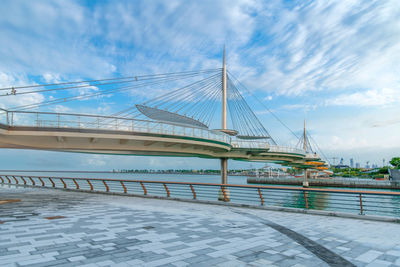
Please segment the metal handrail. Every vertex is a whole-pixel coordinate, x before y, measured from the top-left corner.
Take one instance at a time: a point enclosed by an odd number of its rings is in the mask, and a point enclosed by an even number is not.
[[[252,205],[286,206],[294,208],[315,209],[323,209],[338,211],[351,212],[361,214],[382,214],[400,218],[400,207],[396,204],[400,202],[400,192],[391,192],[311,188],[276,186],[219,184],[213,183],[152,181],[140,180],[89,178],[56,177],[40,176],[27,176],[0,174],[0,183],[28,186],[39,186],[64,189],[82,190],[86,191],[112,193],[170,197],[182,199],[195,199],[213,201],[220,200]]]
[[[269,152],[282,152],[291,153],[295,153],[303,155],[305,155],[305,151],[304,150],[292,147],[282,146],[278,146],[272,145],[271,144]]]
[[[111,116],[71,113],[38,112],[30,111],[12,111],[4,110],[6,117],[6,124],[10,127],[21,126],[46,127],[52,127],[61,129],[65,128],[92,129],[99,129],[108,130],[112,129],[121,131],[134,131],[155,133],[172,134],[178,136],[188,136],[205,139],[220,141],[227,143],[237,148],[262,149],[266,149],[271,152],[290,153],[305,155],[303,150],[296,148],[271,145],[267,142],[253,141],[248,141],[233,139],[228,135],[222,132],[215,130],[206,129],[194,126],[188,126],[176,123],[169,123],[138,119],[127,118]],[[27,123],[22,123],[16,120],[18,114],[23,114],[34,115],[36,123],[30,121]],[[49,119],[41,117],[48,115],[52,117]],[[75,120],[66,118],[63,116],[76,118]],[[83,118],[90,118],[90,121],[84,121]],[[113,122],[107,124],[106,120],[112,120]],[[140,123],[146,125],[141,127]]]
[[[218,131],[193,126],[188,126],[176,123],[166,123],[162,122],[138,119],[126,118],[111,116],[96,115],[72,113],[35,112],[31,111],[10,111],[4,110],[6,115],[7,125],[12,127],[17,126],[49,127],[50,126],[56,128],[101,129],[108,130],[112,129],[117,130],[131,131],[138,130],[145,130],[145,132],[156,133],[171,134],[179,136],[187,136],[218,141],[222,141],[226,143],[230,143],[230,136]],[[36,123],[32,122],[26,123],[18,123],[16,120],[17,114],[25,114],[34,115]],[[52,119],[42,119],[43,114],[52,116]],[[73,117],[77,120],[66,119],[62,118],[64,116]],[[90,121],[83,121],[82,118],[90,118]],[[105,120],[114,120],[110,123],[106,123]],[[147,126],[142,126],[139,124],[146,124]],[[70,127],[72,123],[75,127]],[[172,131],[168,129],[172,127]],[[207,134],[203,134],[203,132],[207,132]],[[201,134],[196,134],[197,131]]]
[[[270,145],[268,142],[243,140],[231,139],[231,143],[232,147],[237,148],[246,148],[265,149],[269,152],[290,153],[294,153],[303,155],[307,155],[306,154],[304,150],[292,147],[274,145]]]

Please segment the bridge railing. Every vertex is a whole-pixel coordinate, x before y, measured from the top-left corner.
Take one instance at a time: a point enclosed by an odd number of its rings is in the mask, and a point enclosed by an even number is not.
[[[320,155],[316,153],[306,153],[305,156],[306,160],[312,160],[316,159],[314,160],[320,159]]]
[[[2,123],[10,127],[23,126],[42,128],[61,128],[84,129],[106,130],[151,133],[183,136],[199,138],[220,141],[226,143],[230,143],[230,137],[223,133],[216,131],[170,123],[165,123],[145,120],[124,118],[109,116],[104,116],[81,114],[58,113],[44,112],[14,111],[3,111],[0,114]]]
[[[380,215],[400,218],[400,192],[347,190],[292,187],[252,185],[239,185],[204,183],[194,183],[138,180],[123,180],[92,178],[82,178],[35,176],[5,175],[0,173],[0,183],[7,185],[16,185],[45,187],[107,193],[116,193],[125,195],[142,195],[156,197],[162,197],[174,199],[189,199],[205,201],[222,201],[253,206],[270,206],[309,210],[322,210],[367,215]]]
[[[271,145],[273,146],[270,146],[269,152],[275,152],[293,153],[302,155],[306,155],[305,154],[304,150],[292,147],[282,146],[277,146]]]
[[[269,152],[286,153],[305,155],[305,151],[297,148],[284,146],[270,145],[268,142],[264,141],[244,140],[232,139],[231,143],[233,148],[242,148],[261,149],[265,149],[269,151]]]
[[[262,149],[268,149],[270,148],[270,144],[268,142],[248,140],[239,140],[235,138],[236,139],[232,139],[231,143],[233,148],[245,148]]]

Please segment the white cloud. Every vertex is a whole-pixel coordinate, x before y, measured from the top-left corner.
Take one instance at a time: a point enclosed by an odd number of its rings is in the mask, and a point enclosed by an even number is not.
[[[250,49],[247,56],[254,60],[249,62],[259,71],[247,83],[253,87],[285,95],[303,95],[311,91],[317,91],[321,94],[325,91],[345,91],[356,88],[365,88],[365,90],[378,90],[382,88],[399,88],[400,76],[400,24],[397,18],[400,16],[400,11],[397,1],[334,1],[330,2],[316,1],[306,4],[301,4],[294,8],[287,8],[278,1],[267,3],[267,8],[273,11],[265,14],[263,23],[263,17],[257,17],[258,27],[270,26],[261,31],[270,42],[255,43],[256,50]],[[248,59],[240,61],[247,65]],[[260,51],[260,47],[266,48]]]
[[[348,106],[365,106],[363,107],[372,106],[377,106],[386,107],[384,106],[395,104],[400,102],[400,90],[395,90],[388,88],[381,89],[372,89],[367,91],[363,91],[349,94],[342,94],[332,99],[328,99],[325,103],[325,105]]]
[[[50,73],[48,72],[43,74],[43,78],[46,84],[47,83],[58,83],[62,82],[61,75],[58,73],[54,74],[56,73]]]
[[[96,77],[108,74],[113,70],[112,65],[100,55],[88,38],[88,34],[91,29],[90,17],[86,16],[84,7],[73,1],[42,1],[38,2],[28,1],[3,1],[0,10],[0,39],[5,40],[0,51],[0,70],[11,69],[15,72],[33,75],[42,75],[46,73],[62,73],[66,76],[89,76]]]
[[[0,96],[0,108],[7,109],[24,105],[27,105],[43,101],[46,98],[42,94],[38,93],[31,94],[23,95],[18,95]],[[10,74],[0,71],[0,88],[6,88],[19,86],[23,86],[29,84],[27,76],[21,74],[17,75]],[[11,94],[11,89],[9,90],[4,90],[0,91],[0,95]],[[16,89],[17,94],[21,90]]]
[[[88,83],[81,83],[83,84],[79,84],[78,92],[80,96],[82,96],[88,94],[94,93],[100,90],[99,89],[99,88],[95,86],[91,85]]]
[[[400,123],[400,119],[397,117],[398,118],[394,118],[387,120],[381,120],[374,122],[370,123],[371,127],[374,128],[378,127],[382,127],[398,124]]]
[[[95,168],[103,167],[107,165],[106,156],[100,155],[89,155],[89,156],[85,158],[86,162],[90,169]]]
[[[62,105],[56,104],[58,105],[55,105],[50,108],[53,112],[58,113],[73,113],[73,110],[69,107]]]
[[[311,110],[315,110],[318,106],[317,104],[312,105],[310,104],[287,104],[280,107],[281,110],[296,110],[300,109],[306,112]]]

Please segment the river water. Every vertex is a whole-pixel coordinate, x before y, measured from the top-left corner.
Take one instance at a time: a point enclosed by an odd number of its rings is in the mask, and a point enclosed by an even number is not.
[[[354,213],[360,213],[359,194],[334,194],[315,192],[311,192],[307,193],[308,204],[305,203],[303,192],[297,191],[269,190],[262,191],[265,205],[269,205],[296,208],[305,208],[306,204],[311,209],[327,210]],[[0,171],[0,174],[7,175],[36,176],[47,177],[93,178],[97,178],[121,180],[165,181],[168,182],[203,183],[220,183],[220,175],[174,174],[144,173],[123,173],[101,172],[83,172],[31,171],[27,172],[21,171]],[[370,215],[381,215],[395,217],[400,217],[400,196],[387,196],[363,195],[363,213]],[[231,202],[260,205],[260,201],[258,193],[255,189],[241,190],[230,188]],[[198,193],[198,199],[213,200],[218,196],[218,188],[208,189],[209,191],[202,196],[202,188],[197,186]],[[228,184],[247,185],[247,176],[228,176]],[[178,188],[172,188],[171,193],[172,197],[190,198],[191,194],[190,190],[186,189],[179,194]],[[164,195],[165,193],[163,188],[152,191],[153,189],[149,186],[150,189],[149,194]],[[129,185],[128,192],[143,193],[140,188]],[[400,191],[400,190],[392,190],[376,189],[379,191]],[[118,183],[115,190],[123,190]]]

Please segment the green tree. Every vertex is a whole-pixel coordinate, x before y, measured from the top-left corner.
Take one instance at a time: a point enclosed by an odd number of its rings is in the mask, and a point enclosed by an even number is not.
[[[388,168],[389,167],[385,166],[381,168],[380,168],[378,172],[380,174],[388,174]]]
[[[400,157],[395,157],[389,162],[394,168],[399,169],[400,169]]]

